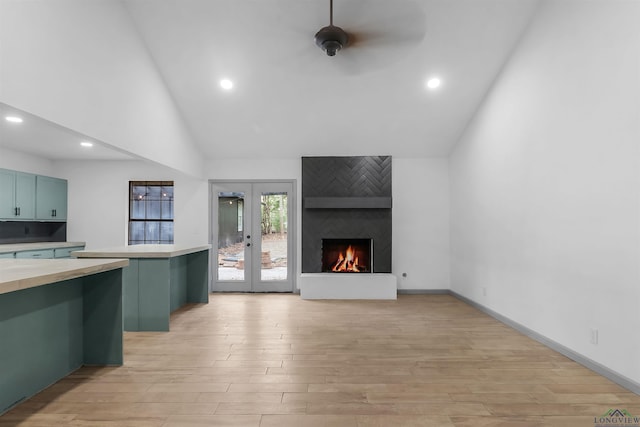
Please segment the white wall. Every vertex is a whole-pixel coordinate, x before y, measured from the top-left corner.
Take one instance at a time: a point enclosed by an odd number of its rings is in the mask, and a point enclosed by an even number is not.
[[[208,234],[208,189],[206,181],[192,178],[174,170],[148,162],[136,161],[59,161],[54,163],[59,176],[68,180],[68,214],[67,237],[68,241],[85,241],[88,249],[125,245],[127,241],[128,195],[128,182],[138,180],[174,180],[174,240],[176,244],[200,245],[209,243]]]
[[[448,160],[444,158],[410,159],[405,158],[393,158],[393,224],[392,268],[398,279],[399,289],[449,289],[449,225]],[[402,277],[402,273],[406,273],[407,277]]]
[[[640,384],[640,342],[635,331],[640,330],[640,30],[640,2],[614,0],[610,1],[544,1],[523,40],[451,156],[452,289],[457,292],[577,352]],[[590,344],[591,328],[599,331],[599,344]]]
[[[121,2],[106,0],[59,0],[55,1],[2,1],[0,17],[0,61],[2,68],[0,75],[0,101],[129,152],[196,176],[202,173],[203,161],[148,52],[139,37]]]
[[[0,167],[54,176],[68,180],[68,221],[67,236],[69,241],[85,241],[89,249],[127,244],[128,182],[135,180],[173,180],[175,187],[175,242],[182,244],[209,244],[209,185],[207,179],[236,180],[292,179],[297,181],[297,192],[301,192],[301,159],[234,159],[210,160],[206,166],[206,179],[196,179],[169,168],[149,162],[137,161],[52,161],[0,148]],[[393,158],[393,272],[399,277],[399,287],[405,289],[449,289],[449,242],[448,165],[446,159],[415,159]],[[301,247],[300,225],[301,221],[300,194],[297,194],[297,248]],[[407,278],[400,278],[403,272],[407,272]],[[296,264],[301,266],[300,253]]]
[[[410,159],[394,158],[392,163],[393,171],[393,252],[392,269],[399,279],[399,287],[405,289],[449,289],[449,240],[448,163],[446,159]],[[301,244],[301,159],[221,159],[210,161],[206,167],[206,174],[209,179],[231,180],[258,179],[293,179],[297,181],[297,242],[298,254],[297,265],[301,266],[301,255],[299,251]],[[400,278],[402,271],[407,273],[407,279]]]
[[[52,161],[41,157],[29,154],[0,147],[0,168],[15,170],[23,172],[55,177],[62,178],[55,173],[54,167]]]

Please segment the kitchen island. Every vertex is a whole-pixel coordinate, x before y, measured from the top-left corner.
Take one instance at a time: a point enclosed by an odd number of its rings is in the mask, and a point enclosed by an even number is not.
[[[167,244],[145,244],[78,251],[73,251],[71,255],[80,258],[128,258],[130,263],[123,273],[123,295],[124,331],[168,331],[170,326],[170,313],[188,303],[208,303],[209,251],[212,245],[191,246]]]
[[[128,259],[97,260],[57,259],[0,259],[0,367],[0,414],[84,365],[123,365],[122,302],[122,269],[128,265]]]

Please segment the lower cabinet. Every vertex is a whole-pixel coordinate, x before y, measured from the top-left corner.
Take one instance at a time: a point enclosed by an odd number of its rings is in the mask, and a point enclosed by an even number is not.
[[[72,247],[58,248],[54,249],[54,258],[71,258],[71,252],[76,251],[83,250],[85,246],[81,246],[77,247]]]
[[[16,258],[23,259],[27,259],[32,258],[30,259],[42,258],[40,259],[54,258],[54,249],[48,249],[44,250],[33,250],[16,252]]]
[[[0,253],[0,258],[36,259],[50,259],[54,258],[58,259],[65,258],[71,258],[71,252],[85,249],[84,246],[74,246],[72,247],[67,247],[44,249],[25,250],[21,251],[5,253]]]

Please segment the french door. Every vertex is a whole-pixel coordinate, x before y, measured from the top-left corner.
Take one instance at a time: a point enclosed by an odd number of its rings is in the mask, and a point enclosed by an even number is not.
[[[239,182],[215,181],[211,184],[211,212],[212,246],[217,249],[212,250],[213,281],[212,285],[213,291],[228,292],[292,292],[294,288],[293,271],[293,235],[295,228],[293,224],[294,193],[293,182]]]

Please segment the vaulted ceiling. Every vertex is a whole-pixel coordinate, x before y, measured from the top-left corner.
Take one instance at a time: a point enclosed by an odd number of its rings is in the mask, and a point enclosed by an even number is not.
[[[326,56],[314,43],[314,34],[329,22],[329,0],[122,0],[126,10],[158,69],[190,133],[206,157],[285,157],[305,155],[346,155],[389,154],[402,157],[446,156],[490,89],[535,11],[536,0],[334,0],[334,23],[354,35],[352,43],[333,57]],[[442,84],[434,90],[427,89],[426,81],[437,76]],[[218,83],[224,78],[230,79],[234,85],[231,90],[223,90]],[[8,132],[2,131],[2,145],[12,147]]]

